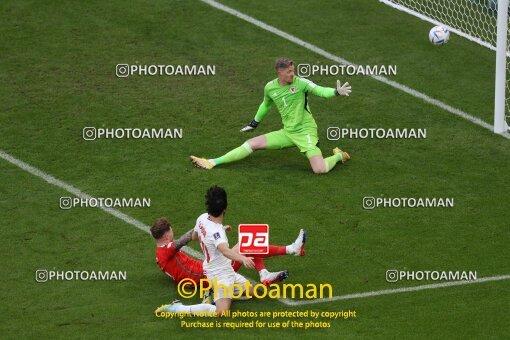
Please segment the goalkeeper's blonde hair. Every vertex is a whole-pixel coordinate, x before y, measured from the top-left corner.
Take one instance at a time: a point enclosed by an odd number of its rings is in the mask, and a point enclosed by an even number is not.
[[[293,65],[294,65],[294,63],[292,59],[285,57],[279,57],[275,62],[275,68],[277,72],[280,69],[285,69]]]

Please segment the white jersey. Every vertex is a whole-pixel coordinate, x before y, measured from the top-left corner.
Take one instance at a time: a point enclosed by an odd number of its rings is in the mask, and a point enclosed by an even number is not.
[[[217,248],[218,244],[225,243],[228,245],[228,240],[222,224],[219,224],[212,221],[206,212],[198,217],[194,229],[198,234],[202,250],[204,254],[203,269],[205,274],[208,278],[215,277],[226,274],[233,274],[234,272],[231,264],[231,260],[224,256]]]

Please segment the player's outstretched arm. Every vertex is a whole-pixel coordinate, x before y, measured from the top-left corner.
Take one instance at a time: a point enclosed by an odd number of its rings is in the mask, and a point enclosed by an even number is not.
[[[234,251],[228,247],[227,243],[222,243],[217,246],[218,250],[226,257],[231,260],[243,263],[244,266],[248,268],[252,268],[252,270],[255,266],[252,258],[244,256]]]
[[[264,94],[264,99],[262,103],[260,105],[254,119],[246,126],[239,131],[244,132],[248,132],[253,131],[267,114],[270,110],[273,104],[273,102],[271,98],[267,94],[265,89]]]
[[[174,242],[174,246],[176,250],[178,250],[189,243],[192,239],[193,229],[191,229],[180,237],[179,239]]]
[[[349,96],[349,95],[352,91],[351,87],[348,82],[347,82],[342,85],[340,81],[338,79],[336,88],[324,87],[313,84],[313,88],[309,91],[313,94],[320,97],[326,98],[330,98],[336,96]]]

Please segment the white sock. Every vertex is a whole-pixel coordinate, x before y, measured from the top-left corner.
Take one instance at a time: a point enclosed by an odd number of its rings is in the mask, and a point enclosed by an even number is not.
[[[270,272],[266,271],[268,270],[264,268],[265,269],[260,270],[259,273],[259,274],[261,278],[265,276]]]
[[[292,243],[291,245],[287,245],[286,248],[286,254],[291,254],[293,251],[293,246],[294,246]]]
[[[208,159],[209,162],[214,166],[216,166],[216,164],[214,160],[215,159]]]
[[[182,305],[177,305],[175,309],[177,313],[189,313],[191,312],[190,308],[192,307],[190,306],[180,304]]]
[[[190,312],[194,315],[197,313],[202,313],[206,312],[211,313],[216,312],[216,307],[215,305],[207,304],[198,304],[189,306],[190,308]]]
[[[179,313],[192,313],[190,314],[195,315],[198,313],[211,312],[211,313],[216,311],[216,306],[208,304],[198,304],[194,305],[180,305],[176,306],[176,312]]]

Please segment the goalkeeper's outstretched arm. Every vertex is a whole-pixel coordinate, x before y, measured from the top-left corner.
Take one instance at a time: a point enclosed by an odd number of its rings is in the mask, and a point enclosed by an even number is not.
[[[347,82],[342,85],[340,81],[338,79],[336,88],[323,87],[321,86],[316,85],[310,92],[315,95],[326,98],[330,98],[330,97],[342,95],[343,96],[348,96],[352,92],[351,87],[348,82]]]
[[[246,132],[253,131],[267,114],[270,110],[273,104],[273,102],[269,96],[267,95],[265,91],[264,92],[264,99],[263,101],[260,105],[254,119],[246,126],[239,131],[244,132]]]

